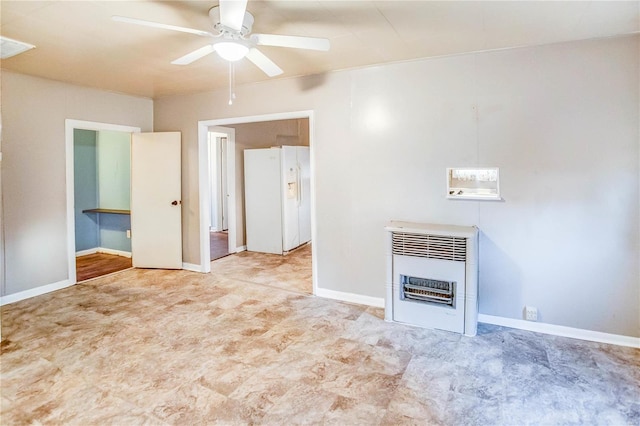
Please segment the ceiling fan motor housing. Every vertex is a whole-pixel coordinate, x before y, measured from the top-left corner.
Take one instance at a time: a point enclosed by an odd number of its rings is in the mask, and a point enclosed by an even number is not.
[[[246,0],[242,2],[235,0],[219,0],[222,7],[218,6],[211,8],[208,13],[214,32],[183,27],[121,16],[113,16],[112,19],[116,21],[145,26],[193,34],[207,38],[209,43],[171,62],[176,65],[188,65],[214,52],[231,63],[246,58],[270,77],[281,75],[284,71],[259,50],[256,46],[269,46],[324,51],[329,50],[330,44],[329,40],[320,38],[269,34],[254,34],[250,36],[254,22],[254,16],[246,10]]]
[[[219,6],[215,6],[209,10],[209,16],[214,28],[220,32],[221,34],[228,33],[239,35],[243,37],[251,33],[253,22],[254,24],[254,18],[252,14],[248,12],[245,12],[241,30],[239,31],[234,30],[225,26],[220,23],[220,11]]]

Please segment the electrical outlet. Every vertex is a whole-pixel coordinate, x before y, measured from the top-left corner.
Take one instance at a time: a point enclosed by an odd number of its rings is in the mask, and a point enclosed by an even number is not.
[[[126,230],[126,238],[130,239],[131,237],[131,230]]]
[[[529,321],[537,321],[538,317],[538,312],[537,308],[529,306],[525,306],[524,312],[525,314],[525,319]]]

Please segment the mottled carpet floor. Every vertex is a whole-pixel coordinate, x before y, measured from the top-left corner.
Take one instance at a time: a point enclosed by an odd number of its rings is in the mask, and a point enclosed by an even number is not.
[[[421,329],[383,321],[383,310],[310,296],[302,285],[303,280],[310,289],[310,249],[296,252],[284,258],[247,253],[233,255],[212,263],[213,273],[133,269],[2,307],[1,402],[1,425],[43,424],[47,425],[230,424],[328,424],[349,425],[444,424],[449,425],[600,424],[640,424],[640,350],[557,337],[481,324],[478,336],[471,338],[445,332]]]

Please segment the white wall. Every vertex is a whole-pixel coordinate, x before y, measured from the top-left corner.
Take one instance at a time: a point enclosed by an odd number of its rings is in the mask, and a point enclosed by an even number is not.
[[[539,308],[543,322],[640,337],[640,212],[638,155],[640,144],[640,101],[638,96],[640,45],[637,37],[560,45],[550,48],[525,50],[516,59],[504,51],[477,58],[479,99],[484,101],[484,118],[479,120],[478,137],[479,161],[501,165],[501,187],[506,199],[505,206],[481,204],[479,212],[482,232],[482,288],[481,311],[507,317],[516,317],[525,303]]]
[[[313,245],[317,255],[317,279],[320,288],[383,298],[385,270],[383,226],[390,219],[477,225],[481,228],[480,277],[480,313],[521,319],[524,304],[537,306],[541,322],[640,337],[639,122],[639,36],[632,36],[415,61],[237,87],[237,101],[229,108],[224,91],[161,98],[154,102],[155,130],[183,130],[184,201],[190,213],[183,230],[189,239],[184,261],[198,264],[197,121],[311,109],[315,111],[315,158],[317,238]],[[500,166],[502,202],[445,200],[445,167],[477,165]]]
[[[131,137],[129,133],[117,131],[109,131],[103,130],[98,132],[97,144],[98,206],[102,208],[106,208],[130,210],[131,164]]]
[[[6,290],[4,296],[63,281],[68,279],[66,206],[65,119],[83,120],[141,127],[143,131],[152,131],[153,111],[152,100],[80,87],[9,72],[3,70],[1,75],[2,129],[2,190],[4,198],[3,225],[5,234]]]

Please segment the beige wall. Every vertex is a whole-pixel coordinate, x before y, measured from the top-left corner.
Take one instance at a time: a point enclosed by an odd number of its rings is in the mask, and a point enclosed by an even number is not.
[[[144,131],[152,130],[153,104],[151,99],[142,98],[94,90],[14,73],[2,71],[1,79],[2,125],[2,190],[4,198],[3,224],[5,235],[6,295],[68,280],[67,241],[65,119],[91,121],[140,127]]]
[[[235,157],[236,161],[236,244],[238,248],[246,245],[246,229],[244,203],[244,150],[254,148],[265,148],[284,145],[295,146],[309,146],[309,119],[301,119],[279,120],[231,125],[224,126],[236,129],[235,135],[236,149]]]
[[[481,231],[480,270],[480,313],[521,319],[524,304],[538,307],[540,322],[640,337],[639,200],[639,36],[634,36],[483,53],[394,64],[237,87],[237,101],[229,108],[224,91],[161,98],[154,102],[155,130],[181,130],[183,134],[185,209],[189,212],[185,226],[185,262],[199,263],[198,226],[197,121],[292,111],[315,110],[315,133],[312,145],[315,167],[317,281],[320,288],[381,298],[384,294],[385,268],[383,228],[388,219],[478,225]],[[459,201],[445,199],[445,167],[500,166],[502,202]]]
[[[67,280],[64,120],[68,118],[134,126],[156,131],[182,130],[184,262],[199,263],[199,233],[197,121],[314,109],[315,117],[314,151],[317,237],[315,243],[319,288],[382,298],[384,293],[384,253],[382,228],[388,219],[474,224],[481,228],[480,313],[520,319],[524,304],[538,307],[542,322],[640,337],[640,127],[639,38],[634,36],[492,52],[409,62],[238,87],[236,103],[229,108],[224,91],[152,100],[89,89],[2,71],[2,186],[6,295]],[[445,167],[477,165],[500,167],[503,202],[450,201],[444,198]]]

